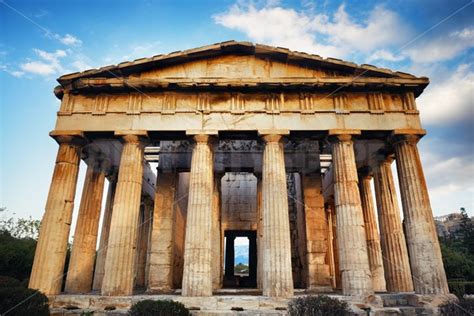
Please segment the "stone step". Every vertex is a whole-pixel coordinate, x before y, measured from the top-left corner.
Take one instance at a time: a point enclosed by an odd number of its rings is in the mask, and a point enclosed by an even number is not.
[[[199,311],[195,310],[191,311],[191,315],[196,316],[209,316],[232,315],[239,315],[262,316],[280,316],[287,315],[287,312],[282,310],[243,310],[239,311],[235,310],[209,310]],[[53,309],[49,312],[51,316],[82,316],[86,315],[97,316],[120,316],[129,315],[127,311],[100,311],[78,310],[73,310]]]

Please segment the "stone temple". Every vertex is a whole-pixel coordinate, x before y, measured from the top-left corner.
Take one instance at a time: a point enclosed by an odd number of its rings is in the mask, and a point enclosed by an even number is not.
[[[243,291],[262,298],[285,299],[300,293],[327,292],[367,301],[378,293],[411,293],[427,296],[445,295],[449,292],[417,143],[424,134],[415,100],[429,83],[427,78],[365,65],[262,45],[231,41],[62,76],[54,93],[61,101],[55,128],[50,134],[60,145],[43,218],[29,286],[63,302],[87,298],[89,308],[94,300],[169,294],[179,300],[206,298],[207,302],[229,290]],[[68,268],[64,270],[80,160],[88,164]],[[249,245],[249,271],[245,276],[234,272],[234,242],[236,237],[247,237]],[[391,165],[396,162],[401,202],[399,206]],[[108,192],[102,195],[107,178]]]

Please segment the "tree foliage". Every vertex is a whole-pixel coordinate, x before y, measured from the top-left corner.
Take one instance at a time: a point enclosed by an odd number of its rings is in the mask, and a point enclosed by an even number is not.
[[[190,315],[188,310],[182,303],[169,300],[144,300],[136,303],[132,306],[129,312],[130,316],[139,316],[143,315],[158,316],[166,316],[170,315],[181,316],[185,316]]]
[[[8,313],[9,316],[21,316],[28,315],[43,316],[50,315],[49,310],[48,298],[42,293],[36,290],[28,289],[21,287],[11,287],[7,288],[0,288],[0,313]]]
[[[465,209],[461,207],[461,213],[462,217],[459,234],[460,238],[452,237],[446,237],[440,238],[440,243],[445,271],[448,279],[459,279],[463,280],[474,281],[474,249],[473,245],[474,241],[473,224],[471,219],[469,218]]]
[[[344,301],[324,295],[310,296],[304,296],[298,297],[290,301],[288,305],[288,314],[291,316],[322,316],[337,315],[342,316],[350,314],[350,309],[348,303]]]
[[[30,238],[36,240],[38,237],[40,224],[40,220],[31,219],[31,215],[28,219],[22,218],[16,218],[7,215],[8,210],[4,207],[0,209],[0,231],[4,231],[9,232],[10,235],[16,238]]]

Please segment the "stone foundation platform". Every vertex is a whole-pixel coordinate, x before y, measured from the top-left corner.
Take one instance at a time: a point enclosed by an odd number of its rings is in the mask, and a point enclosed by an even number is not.
[[[57,316],[61,315],[81,315],[85,312],[92,312],[96,316],[126,315],[129,308],[136,302],[149,299],[156,300],[171,300],[180,302],[190,309],[193,315],[205,316],[209,315],[287,315],[287,306],[290,299],[273,298],[249,294],[234,289],[233,293],[225,292],[220,295],[209,297],[184,297],[180,295],[142,295],[110,297],[91,294],[85,295],[65,295],[50,296],[51,315]],[[438,315],[437,306],[450,299],[455,299],[453,295],[443,296],[423,296],[410,293],[402,293],[398,294],[385,294],[375,295],[364,301],[351,297],[339,295],[328,295],[349,302],[354,315]]]

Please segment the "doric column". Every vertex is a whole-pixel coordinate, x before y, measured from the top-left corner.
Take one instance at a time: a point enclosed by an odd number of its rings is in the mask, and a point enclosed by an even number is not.
[[[97,252],[96,266],[95,267],[93,285],[92,289],[101,291],[103,277],[105,272],[105,262],[107,251],[107,247],[111,220],[112,216],[113,202],[116,188],[117,180],[117,176],[116,172],[115,172],[108,176],[109,183],[107,196],[103,219],[102,224],[101,234],[99,244],[99,248]]]
[[[249,277],[252,282],[252,287],[256,287],[257,267],[257,239],[256,235],[251,235],[249,238]]]
[[[105,267],[105,273],[102,286],[102,295],[112,296],[127,295],[131,295],[133,291],[135,267],[135,257],[136,253],[135,249],[137,237],[137,230],[140,207],[142,185],[144,150],[145,143],[140,139],[139,135],[126,134],[122,136],[124,141],[119,168],[119,172],[112,214]]]
[[[212,296],[212,260],[211,256],[212,252],[212,221],[213,199],[213,146],[210,135],[196,135],[194,138],[196,142],[193,152],[192,157],[189,188],[189,193],[185,240],[184,263],[182,290],[182,296]]]
[[[420,136],[412,135],[395,135],[393,141],[396,157],[397,168],[404,215],[405,229],[412,272],[415,292],[421,294],[445,294],[449,293],[445,272],[430,203],[428,192],[416,143]]]
[[[335,289],[342,289],[342,277],[340,268],[339,263],[339,245],[337,237],[337,216],[335,210],[334,199],[333,196],[327,205],[328,211],[331,215],[332,225],[332,242],[333,248],[334,270],[334,280],[333,284],[335,284]]]
[[[213,201],[212,224],[212,277],[213,289],[216,290],[222,287],[222,255],[221,244],[222,246],[221,237],[221,197],[220,199],[221,191],[221,181],[222,175],[216,175],[214,178]]]
[[[328,223],[324,206],[324,198],[322,194],[322,180],[320,174],[315,174],[311,175],[303,175],[302,178],[304,202],[304,208],[306,230],[305,234],[306,238],[306,262],[308,271],[306,283],[306,287],[309,289],[326,286],[330,286],[330,269],[327,258],[328,256]]]
[[[333,221],[331,209],[326,207],[325,209],[326,211],[327,216],[326,216],[328,224],[327,240],[328,242],[328,259],[330,278],[331,286],[333,289],[336,288],[336,274],[334,252],[335,254],[334,247],[333,222]]]
[[[357,171],[355,161],[352,137],[351,135],[336,135],[330,138],[332,145],[332,154],[334,173],[335,206],[337,217],[337,235],[339,246],[339,264],[342,275],[342,286],[344,295],[363,296],[373,294],[371,274],[368,259],[364,222],[358,185]]]
[[[137,250],[137,262],[136,273],[135,286],[139,288],[143,288],[147,285],[146,274],[147,267],[148,245],[149,239],[150,237],[151,215],[153,208],[153,200],[147,196],[143,196],[143,212],[141,212],[140,217],[138,231]]]
[[[400,216],[400,212],[391,169],[392,158],[389,158],[380,160],[374,170],[374,183],[378,213],[384,267],[387,291],[392,292],[408,292],[413,291],[413,283],[409,263],[408,253]]]
[[[87,293],[91,291],[92,287],[94,263],[96,254],[96,246],[98,234],[100,215],[105,178],[105,170],[107,162],[102,160],[92,158],[88,166],[84,183],[80,207],[75,230],[73,243],[66,280],[65,289],[65,293]]]
[[[170,173],[158,171],[155,196],[155,200],[153,216],[149,255],[149,263],[148,282],[147,293],[167,293],[172,291],[173,287],[173,268],[174,264],[173,239],[174,213],[176,191],[180,174],[176,173]]]
[[[44,213],[40,228],[40,232],[36,248],[34,260],[29,282],[29,288],[36,289],[48,295],[55,295],[60,293],[63,276],[67,245],[71,222],[77,181],[82,143],[82,138],[75,136],[56,136],[56,140],[60,144]]]
[[[263,206],[262,195],[262,178],[260,173],[255,174],[257,181],[257,190],[256,194],[257,210],[257,265],[257,288],[263,289],[262,278],[263,280],[263,221],[262,210]]]
[[[281,135],[272,134],[263,136],[265,142],[265,146],[263,156],[262,177],[263,179],[262,188],[263,210],[262,208],[264,241],[263,252],[263,276],[262,283],[264,296],[279,297],[291,297],[293,294],[293,284],[291,260],[291,247],[287,188],[284,156],[284,152]]]
[[[373,202],[373,196],[370,182],[372,177],[366,168],[359,176],[359,185],[365,228],[367,243],[367,249],[370,269],[372,274],[372,282],[374,291],[381,292],[386,292],[386,284],[384,274],[381,245],[376,220],[374,203]]]

